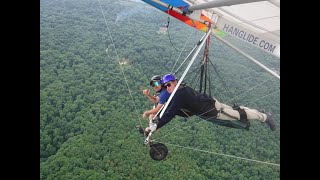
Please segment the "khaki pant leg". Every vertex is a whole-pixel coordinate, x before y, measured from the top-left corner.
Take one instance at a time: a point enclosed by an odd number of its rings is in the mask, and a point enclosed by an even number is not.
[[[239,107],[242,108],[246,111],[247,117],[250,120],[258,120],[262,122],[266,122],[265,121],[267,117],[266,114],[262,113],[255,109],[252,109],[242,106]]]
[[[217,119],[224,120],[239,120],[240,118],[239,112],[235,110],[231,109],[233,108],[225,104],[221,103],[216,100],[215,103],[215,107],[219,112],[217,116]],[[227,116],[226,114],[220,112],[220,110],[222,110],[226,113],[228,114]],[[230,115],[230,116],[228,116],[228,115]],[[230,117],[231,116],[233,116],[231,117]]]
[[[227,115],[224,114],[219,112],[217,117],[217,119],[226,120],[238,120],[240,119],[240,115],[238,111],[233,109],[232,107],[225,104],[221,103],[216,100],[215,105],[216,109],[219,111],[219,110],[223,110]],[[247,119],[250,120],[260,120],[258,121],[264,122],[266,119],[266,115],[254,109],[252,109],[242,106],[239,107],[243,109],[244,109],[247,115]],[[233,117],[230,117],[231,115]],[[238,119],[235,119],[236,117]],[[229,114],[230,116],[228,116]],[[235,118],[233,118],[234,116]]]

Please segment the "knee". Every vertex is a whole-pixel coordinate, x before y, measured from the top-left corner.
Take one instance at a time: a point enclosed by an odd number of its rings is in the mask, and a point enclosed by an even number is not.
[[[215,110],[220,110],[222,106],[221,105],[217,100],[214,104],[215,108],[217,109]]]

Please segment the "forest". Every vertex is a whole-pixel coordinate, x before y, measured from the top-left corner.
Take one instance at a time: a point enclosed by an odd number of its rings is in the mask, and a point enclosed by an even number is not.
[[[276,131],[271,131],[267,125],[256,121],[251,121],[250,131],[219,126],[195,116],[187,119],[176,116],[173,120],[154,134],[154,139],[166,145],[169,150],[168,156],[162,161],[153,161],[149,155],[149,147],[143,144],[144,139],[134,127],[139,124],[148,125],[147,119],[142,119],[142,113],[154,105],[141,93],[143,89],[152,89],[149,85],[150,78],[154,75],[163,75],[171,72],[179,66],[204,33],[170,17],[170,27],[163,33],[163,26],[168,22],[168,15],[139,0],[40,0],[40,179],[232,179],[269,180],[280,179],[280,81],[269,74],[212,36],[209,55],[216,72],[211,67],[210,76],[212,81],[211,94],[220,101],[231,105],[238,104],[257,109],[264,109],[273,113],[277,126]],[[230,37],[230,42],[234,43],[269,67],[280,73],[280,59]],[[203,53],[202,49],[184,81],[191,87],[198,89],[197,70]],[[276,164],[278,166],[235,158],[229,156],[238,157]],[[181,76],[186,65],[183,64],[176,77]],[[224,156],[218,154],[231,155]]]

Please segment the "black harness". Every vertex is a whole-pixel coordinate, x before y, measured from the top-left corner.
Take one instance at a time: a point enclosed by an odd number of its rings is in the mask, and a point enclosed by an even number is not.
[[[235,106],[234,104],[233,109],[238,111],[240,116],[240,122],[242,122],[248,125],[246,126],[245,130],[246,129],[248,130],[250,126],[250,123],[247,117],[247,115],[244,109],[241,109],[240,106],[236,105]]]

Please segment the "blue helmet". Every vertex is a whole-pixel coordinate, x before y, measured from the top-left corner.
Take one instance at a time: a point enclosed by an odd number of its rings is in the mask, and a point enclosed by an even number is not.
[[[164,84],[170,81],[172,81],[176,80],[176,77],[174,75],[170,74],[167,74],[163,76],[162,80],[162,84]]]

